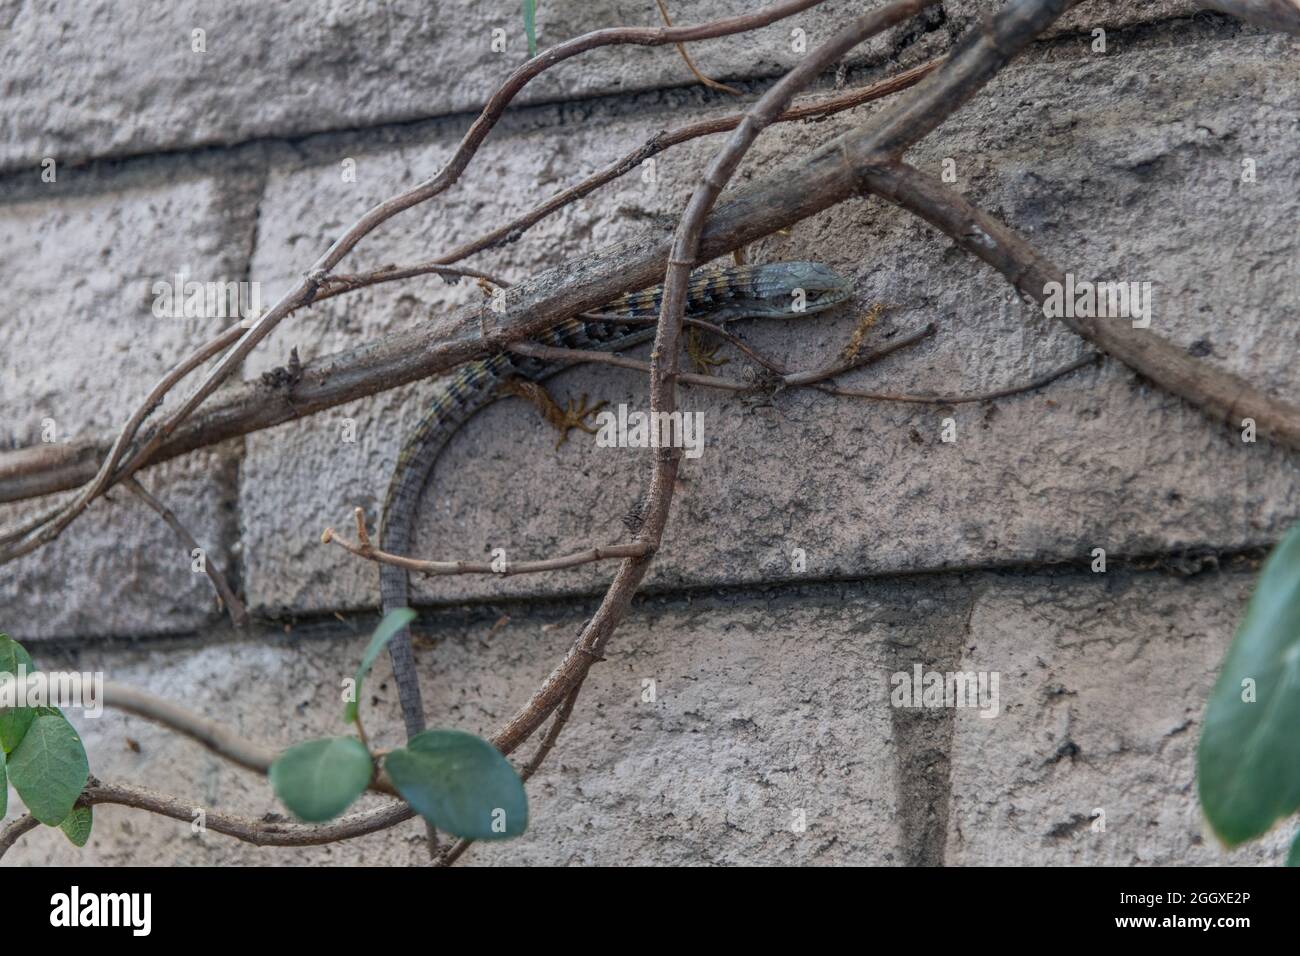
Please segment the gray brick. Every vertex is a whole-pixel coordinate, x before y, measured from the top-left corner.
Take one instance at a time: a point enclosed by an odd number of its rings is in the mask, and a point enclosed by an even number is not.
[[[1237,572],[1204,575],[1185,581],[1150,576],[1085,576],[1049,584],[1033,578],[989,587],[977,599],[964,637],[960,671],[1000,671],[1003,714],[986,720],[972,710],[956,711],[953,730],[952,797],[947,863],[962,865],[1279,865],[1285,857],[1292,827],[1284,824],[1266,838],[1229,853],[1222,849],[1204,824],[1196,798],[1195,755],[1204,705],[1252,584],[1254,575]]]
[[[896,789],[888,708],[878,677],[881,655],[867,627],[903,634],[901,594],[891,588],[856,592],[809,591],[796,601],[761,596],[653,603],[633,613],[588,681],[558,750],[530,787],[530,831],[518,841],[473,850],[467,863],[887,863],[904,842],[892,817]],[[268,634],[255,641],[59,656],[39,660],[43,667],[104,668],[108,676],[181,701],[275,747],[340,731],[340,680],[353,672],[365,639]],[[490,733],[522,703],[565,650],[582,618],[574,609],[535,613],[513,608],[511,622],[485,644],[491,618],[439,618],[424,629],[418,651],[433,725]],[[158,862],[213,865],[333,863],[416,864],[424,857],[423,828],[417,823],[331,847],[301,849],[253,848],[214,833],[193,838],[187,825],[118,808],[96,809],[96,836],[79,852],[51,829],[30,834],[5,860],[7,864],[38,861],[122,865]],[[92,770],[105,780],[146,781],[150,787],[194,799],[198,806],[254,818],[279,809],[265,781],[139,719],[108,712],[96,721],[74,712],[91,756]],[[386,655],[367,684],[364,719],[376,747],[396,746],[401,729]],[[644,680],[655,681],[655,701],[643,701]],[[796,833],[794,811],[803,811],[806,829]]]
[[[51,199],[0,206],[0,268],[8,299],[7,317],[0,327],[5,376],[0,443],[20,447],[40,442],[47,421],[57,442],[121,425],[167,368],[219,329],[211,320],[154,317],[152,287],[183,269],[194,279],[221,281],[242,279],[242,250],[231,241],[240,227],[241,201],[214,180],[188,179],[93,195],[64,195],[51,185]],[[191,558],[169,528],[124,490],[96,503],[53,543],[0,571],[0,626],[20,639],[78,635],[142,634],[191,629],[214,619],[213,592],[205,576],[191,572]],[[232,567],[236,448],[218,448],[145,474],[141,481],[170,507],[220,566]],[[0,526],[7,527],[50,506],[52,498],[0,507]],[[251,220],[244,218],[241,228],[251,233]]]
[[[384,124],[475,110],[528,56],[519,4],[504,7],[463,0],[446,0],[435,7],[419,0],[384,3],[300,0],[269,4],[251,0],[222,3],[182,0],[162,6],[142,0],[72,4],[37,0],[0,4],[0,27],[8,24],[8,42],[0,51],[0,68],[13,82],[0,105],[12,128],[0,150],[0,169],[35,165],[46,155],[68,161]],[[693,83],[691,75],[673,48],[622,47],[593,51],[542,76],[522,93],[519,103],[551,101]],[[785,71],[800,58],[791,48],[790,30],[804,29],[809,47],[826,38],[857,6],[845,0],[832,0],[822,11],[806,13],[741,38],[704,41],[691,47],[699,67],[718,77],[773,76]],[[629,0],[539,7],[539,43],[544,47],[603,27],[661,25],[655,6]],[[738,1],[680,0],[672,5],[675,21],[685,25],[752,11],[753,5]],[[493,29],[505,30],[507,50],[493,52]],[[204,29],[205,54],[192,51],[193,30]],[[863,55],[880,57],[890,46],[883,38]]]
[[[1285,853],[1286,832],[1228,854],[1203,835],[1194,788],[1194,753],[1204,701],[1253,579],[1251,567],[1181,579],[1159,573],[981,574],[650,599],[636,606],[593,672],[555,753],[530,786],[531,830],[519,841],[473,849],[469,864],[1027,864],[1083,865],[1277,863]],[[48,668],[104,669],[105,675],[180,701],[274,747],[339,731],[339,681],[354,668],[369,623],[353,620],[236,640],[215,628],[202,643],[47,652],[37,662]],[[562,654],[587,611],[577,607],[506,607],[434,614],[417,625],[417,652],[431,724],[488,733],[510,716]],[[215,834],[193,838],[186,825],[118,808],[99,808],[93,843],[82,852],[48,829],[28,835],[4,861],[109,864],[418,864],[424,851],[417,823],[323,849],[253,848]],[[110,712],[96,721],[74,712],[97,775],[106,780],[142,781],[213,810],[256,818],[279,809],[264,781],[147,722]],[[892,706],[893,675],[925,670],[998,672],[998,713],[991,719],[965,708],[914,709]],[[379,748],[397,744],[400,725],[387,657],[380,657],[363,701],[368,732]],[[1089,818],[1099,806],[1107,812],[1105,832],[1092,833]],[[654,680],[655,701],[642,699],[646,680]],[[501,610],[511,619],[488,638]],[[795,831],[795,811],[803,811],[808,828]]]
[[[0,113],[9,123],[0,152],[0,169],[35,167],[47,155],[66,162],[369,126],[472,111],[527,57],[519,5],[501,7],[464,0],[445,0],[435,8],[418,0],[385,3],[239,0],[217,4],[197,0],[61,3],[54,0],[0,0],[0,69],[11,82],[0,96]],[[692,84],[691,76],[674,49],[627,46],[590,52],[542,76],[522,92],[518,103],[537,103]],[[861,9],[847,0],[834,1],[748,35],[693,43],[691,53],[702,70],[717,78],[739,80],[777,76],[798,62],[790,31],[804,30],[809,50]],[[593,30],[616,26],[658,26],[654,5],[628,0],[602,0],[598,3],[541,5],[537,16],[542,48]],[[877,62],[894,48],[906,45],[908,56],[934,55],[981,9],[996,6],[984,0],[950,0],[916,26],[866,45],[850,57],[851,63]],[[1069,33],[1098,24],[1113,27],[1193,13],[1197,4],[1182,0],[1137,5],[1111,0],[1071,14],[1055,33]],[[754,11],[742,0],[676,0],[670,8],[677,23],[685,25]],[[507,50],[492,52],[493,29],[506,30]],[[195,29],[205,30],[206,53],[191,49]]]

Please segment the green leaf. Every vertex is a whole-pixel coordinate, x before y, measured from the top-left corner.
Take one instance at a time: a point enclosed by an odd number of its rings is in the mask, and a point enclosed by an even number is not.
[[[1300,867],[1300,831],[1298,831],[1290,849],[1285,865],[1289,867]]]
[[[527,829],[528,815],[527,797],[520,777],[501,753],[487,741],[472,734],[449,730],[424,731],[410,739],[405,747],[392,752],[385,758],[385,768],[400,793],[420,815],[439,829],[459,837],[478,840],[507,839],[521,834]]]
[[[408,608],[399,608],[388,613],[377,627],[357,669],[354,682],[354,699],[345,705],[344,722],[352,723],[356,722],[363,681],[380,653],[390,640],[404,627],[410,624],[417,616],[415,612]]]
[[[283,803],[300,819],[307,822],[323,822],[338,816],[367,788],[373,773],[372,758],[364,745],[353,737],[335,737],[310,741],[288,748],[271,766],[268,775],[274,791]]]
[[[0,820],[4,817],[7,812],[8,782],[7,783],[6,764],[4,751],[0,749]]]
[[[523,0],[524,25],[528,43],[529,58],[537,56],[536,25],[536,0]]]
[[[93,812],[91,806],[78,806],[59,824],[60,828],[74,845],[80,848],[85,846],[90,836],[93,825]]]
[[[1300,669],[1300,528],[1299,524],[1286,535],[1265,564],[1208,702],[1198,750],[1198,787],[1202,807],[1216,834],[1230,847],[1266,833],[1276,821],[1300,808]]]
[[[74,728],[62,715],[40,715],[35,718],[21,742],[8,758],[8,773],[15,789],[33,816],[44,825],[57,826],[69,815],[89,776],[88,760],[82,743]]]
[[[36,715],[32,708],[24,707],[0,709],[0,748],[6,753],[11,753],[22,739]],[[20,664],[29,675],[36,670],[31,658],[21,645],[4,634],[0,634],[0,674],[9,674],[17,676]]]

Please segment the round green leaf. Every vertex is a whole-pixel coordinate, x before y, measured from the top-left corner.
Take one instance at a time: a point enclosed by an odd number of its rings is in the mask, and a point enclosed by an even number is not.
[[[520,835],[526,830],[528,819],[527,797],[522,782],[512,766],[489,742],[472,734],[449,730],[431,730],[419,734],[409,740],[406,747],[391,752],[385,759],[385,768],[400,793],[420,815],[439,829],[459,837],[478,840],[505,839]]]
[[[8,773],[15,789],[33,816],[44,825],[57,826],[69,815],[89,776],[88,760],[82,743],[75,730],[61,714],[42,714],[34,719],[22,740],[8,758]]]
[[[76,847],[84,847],[88,841],[93,825],[93,812],[91,806],[78,806],[60,823],[59,827]]]
[[[1277,821],[1300,808],[1300,668],[1300,524],[1291,530],[1267,560],[1208,702],[1198,750],[1198,787],[1202,807],[1214,831],[1229,847],[1266,833]]]
[[[352,737],[337,737],[310,741],[289,748],[272,765],[268,774],[274,791],[283,803],[300,819],[307,822],[323,822],[338,816],[366,789],[372,777],[373,767],[370,754],[361,742]]]
[[[16,708],[0,708],[0,748],[6,753],[12,753],[27,731],[35,717],[35,711],[27,706]],[[0,674],[17,675],[20,664],[29,675],[36,670],[31,658],[21,645],[4,634],[0,634]]]

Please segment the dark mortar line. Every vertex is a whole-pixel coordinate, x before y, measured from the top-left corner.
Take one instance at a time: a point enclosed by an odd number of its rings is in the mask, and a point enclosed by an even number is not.
[[[218,157],[282,146],[313,151],[324,141],[348,146],[370,140],[354,151],[362,153],[410,143],[406,134],[415,133],[422,139],[429,136],[423,131],[446,127],[462,134],[479,114],[479,109],[454,112],[390,120],[368,125],[327,127],[290,134],[265,134],[232,141],[217,141],[155,149],[144,152],[112,154],[59,163],[60,177],[64,171],[89,173],[95,176],[110,175],[136,164],[190,159],[202,162]],[[628,91],[617,91],[527,102],[510,108],[497,122],[489,136],[499,133],[561,128],[569,124],[562,119],[537,121],[539,116],[568,109],[592,111],[607,109],[609,119],[642,117],[648,104],[658,105],[665,114],[689,105],[709,107],[734,102],[738,99],[703,87],[691,79],[678,84]],[[39,180],[40,165],[0,167],[0,188],[10,187],[0,206],[52,193],[63,184],[28,183],[34,177]],[[747,93],[760,94],[785,74],[773,73],[726,81]],[[884,64],[873,62],[849,71],[850,76]],[[339,147],[320,149],[320,163],[325,161],[324,152],[336,152]]]
[[[1173,562],[1185,560],[1188,552],[1164,552],[1126,559],[1108,555],[1105,574],[1090,571],[1091,559],[1042,563],[1013,562],[934,569],[896,571],[864,576],[825,576],[807,579],[641,589],[634,598],[633,613],[649,612],[661,607],[684,607],[713,600],[786,607],[805,603],[812,597],[874,586],[918,586],[932,580],[938,586],[968,587],[981,580],[997,582],[1035,580],[1074,582],[1093,581],[1110,588],[1129,587],[1134,580],[1154,575],[1183,580],[1211,573],[1253,574],[1273,545],[1230,550],[1194,552],[1209,566],[1190,572],[1176,568]],[[222,646],[254,640],[263,644],[273,639],[297,641],[353,637],[362,643],[380,618],[372,609],[346,609],[279,616],[255,616],[246,631],[236,630],[223,618],[199,630],[163,632],[141,636],[107,635],[41,638],[27,642],[36,653],[98,649],[119,650]],[[416,603],[418,631],[482,625],[485,631],[500,615],[525,616],[548,623],[561,622],[595,610],[604,589],[553,595],[475,599],[439,604]]]
[[[462,134],[479,112],[467,110],[357,126],[339,126],[286,135],[266,134],[228,142],[203,143],[89,158],[60,164],[60,180],[51,185],[39,182],[39,165],[0,167],[0,207],[38,199],[103,194],[131,187],[116,178],[139,179],[140,185],[151,185],[147,176],[132,176],[139,168],[164,163],[175,173],[189,166],[191,177],[226,173],[225,163],[244,164],[252,155],[272,169],[269,153],[286,148],[299,153],[298,162],[287,164],[289,169],[319,165],[343,149],[362,154],[431,139],[444,127]],[[735,98],[706,89],[693,80],[634,91],[616,91],[528,102],[507,111],[490,135],[565,128],[574,121],[565,114],[576,114],[580,123],[599,113],[606,122],[644,117],[649,111],[669,118],[685,107],[709,109],[737,102]],[[1156,21],[1108,29],[1106,38],[1141,42],[1154,47],[1174,47],[1191,39],[1267,35],[1269,31],[1248,27],[1227,16],[1206,11],[1192,16],[1166,17]],[[1038,40],[1013,67],[1045,53],[1064,49],[1080,61],[1095,57],[1078,46],[1092,41],[1088,33],[1070,32]],[[917,45],[915,35],[883,56],[856,63],[843,74],[849,80],[883,79],[885,67],[903,68],[892,57]],[[725,79],[749,94],[762,94],[785,74],[777,73]],[[834,90],[834,71],[827,71],[808,92],[827,93]],[[69,184],[65,172],[89,174]],[[950,20],[919,35],[943,31]]]
[[[904,866],[943,866],[952,800],[952,745],[956,721],[955,707],[915,708],[893,706],[891,681],[889,710],[895,765],[895,815],[898,825],[898,854]],[[886,650],[889,673],[909,673],[917,663],[929,670],[947,673],[958,670],[976,604],[985,589],[963,580],[957,586],[970,592],[963,607],[946,606],[945,611],[922,618],[926,626],[932,626],[938,618],[961,619],[962,627],[939,627],[939,640],[927,647],[890,644]]]
[[[702,596],[760,593],[774,590],[795,591],[807,587],[909,583],[914,580],[961,578],[972,576],[1035,576],[1070,577],[1078,575],[1104,578],[1120,572],[1131,574],[1157,573],[1167,577],[1186,578],[1207,572],[1210,565],[1222,570],[1225,564],[1254,570],[1273,547],[1277,542],[1231,549],[1193,548],[1169,551],[1143,552],[1128,556],[1106,552],[1106,573],[1091,572],[1092,556],[1074,558],[1014,559],[984,563],[910,569],[899,569],[860,574],[845,573],[802,577],[775,578],[767,581],[649,585],[638,589],[636,600],[691,598]],[[607,590],[603,587],[569,591],[558,594],[514,595],[413,603],[417,610],[425,613],[477,608],[506,611],[519,606],[596,604]],[[259,620],[281,623],[301,621],[336,613],[328,610],[304,615],[270,615]]]

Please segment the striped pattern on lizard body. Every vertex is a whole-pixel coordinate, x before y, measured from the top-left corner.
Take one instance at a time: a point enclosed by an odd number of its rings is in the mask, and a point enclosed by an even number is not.
[[[387,492],[380,532],[380,546],[391,554],[408,555],[421,496],[440,453],[457,430],[476,413],[503,396],[501,388],[511,378],[540,382],[569,366],[501,353],[463,366],[437,396],[402,448]],[[824,311],[846,300],[852,292],[848,282],[821,263],[790,262],[773,264],[700,269],[690,277],[685,315],[719,323],[747,317],[800,317]],[[653,339],[654,324],[643,327],[570,319],[551,328],[533,340],[552,347],[617,351]],[[408,738],[425,729],[423,706],[408,628],[403,628],[389,643]],[[598,311],[625,317],[657,317],[662,301],[662,286],[623,296]],[[382,563],[379,567],[383,613],[409,605],[407,571]]]

